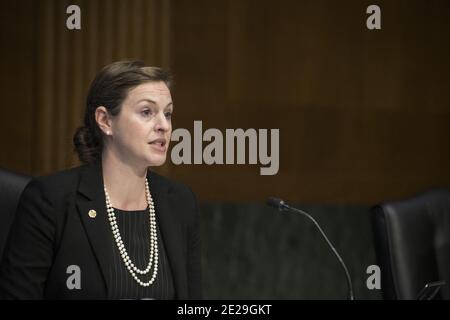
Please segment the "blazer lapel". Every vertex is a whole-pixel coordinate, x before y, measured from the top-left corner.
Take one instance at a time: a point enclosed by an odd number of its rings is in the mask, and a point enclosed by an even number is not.
[[[108,220],[107,219],[105,195],[103,191],[104,187],[103,180],[101,162],[98,161],[85,167],[82,172],[78,192],[82,195],[78,195],[76,203],[80,216],[82,222],[88,236],[89,241],[98,263],[105,282],[105,288],[107,296],[109,287],[108,280],[108,269],[112,259],[111,253],[111,249],[114,244]],[[95,210],[95,215],[91,213],[94,213],[90,210]]]
[[[187,299],[187,282],[186,267],[187,261],[185,261],[182,249],[183,242],[181,225],[170,205],[172,200],[169,185],[161,177],[149,170],[147,177],[148,177],[150,187],[150,191],[154,200],[156,213],[156,218],[161,230],[162,237],[174,280],[174,284],[178,299]]]
[[[115,246],[108,221],[106,209],[101,161],[97,161],[92,164],[86,166],[82,172],[78,191],[80,194],[77,198],[76,203],[82,222],[104,279],[106,292],[108,295],[109,284],[108,269],[112,259],[110,248]],[[154,200],[156,213],[156,219],[159,224],[166,252],[172,272],[177,298],[184,299],[187,297],[187,277],[185,268],[186,264],[182,248],[183,244],[182,231],[181,225],[170,205],[171,199],[169,184],[161,177],[149,170],[147,176],[149,181],[150,191]],[[89,214],[89,210],[95,210],[97,215],[93,219]]]

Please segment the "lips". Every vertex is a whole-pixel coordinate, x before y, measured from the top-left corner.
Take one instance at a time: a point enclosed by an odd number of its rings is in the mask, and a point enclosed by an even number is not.
[[[148,143],[155,149],[161,152],[165,152],[166,151],[166,147],[167,143],[165,139],[161,138],[160,138],[153,140]]]

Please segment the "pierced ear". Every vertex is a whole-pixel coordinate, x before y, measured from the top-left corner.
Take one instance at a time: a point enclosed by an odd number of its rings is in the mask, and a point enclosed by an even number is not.
[[[99,106],[95,111],[95,119],[99,127],[103,132],[103,133],[107,135],[111,135],[112,131],[112,123],[111,118],[107,110],[104,106]]]

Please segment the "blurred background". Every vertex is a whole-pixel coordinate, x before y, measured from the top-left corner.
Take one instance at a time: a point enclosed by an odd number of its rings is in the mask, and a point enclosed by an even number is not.
[[[117,60],[138,59],[169,70],[174,76],[174,128],[187,128],[193,136],[193,120],[203,121],[203,129],[280,128],[280,168],[275,176],[260,176],[259,165],[174,165],[170,162],[155,171],[188,184],[197,193],[202,215],[204,284],[205,297],[211,299],[344,299],[347,289],[343,271],[313,225],[303,217],[278,213],[264,205],[268,196],[277,196],[308,211],[317,219],[348,265],[357,298],[380,299],[380,290],[367,289],[367,267],[375,263],[369,208],[383,201],[404,198],[434,187],[450,187],[450,2],[445,0],[389,1],[347,0],[343,1],[187,0],[18,0],[0,2],[0,36],[1,48],[0,167],[28,175],[42,175],[79,165],[72,144],[72,137],[82,118],[87,87],[101,67]],[[381,30],[368,30],[366,8],[374,3],[381,8]],[[66,29],[67,7],[74,4],[81,8],[81,30]]]

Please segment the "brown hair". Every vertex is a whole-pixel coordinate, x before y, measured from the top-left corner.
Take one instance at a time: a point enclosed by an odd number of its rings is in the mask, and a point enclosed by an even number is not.
[[[121,109],[122,103],[126,98],[129,91],[139,85],[148,82],[164,82],[170,89],[171,81],[170,75],[161,69],[156,67],[145,67],[144,63],[140,61],[118,61],[105,66],[96,76],[90,86],[86,100],[86,106],[84,118],[84,125],[78,128],[73,138],[74,148],[81,162],[86,163],[90,163],[100,158],[103,148],[103,134],[98,125],[95,119],[95,112],[98,106],[104,106],[110,115],[115,116],[119,114]]]

